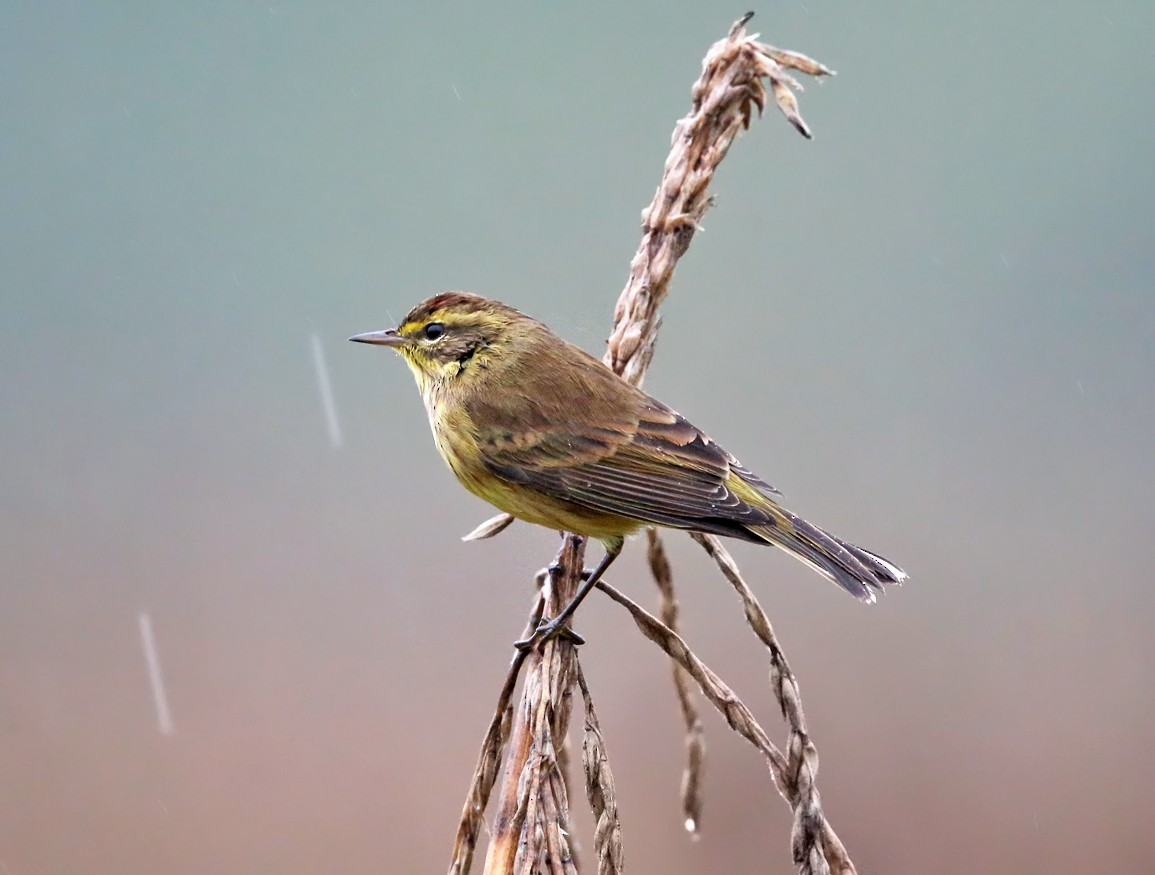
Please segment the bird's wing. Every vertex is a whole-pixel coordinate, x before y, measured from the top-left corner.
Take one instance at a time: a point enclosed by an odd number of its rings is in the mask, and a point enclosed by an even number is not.
[[[701,467],[726,479],[729,474],[735,475],[757,491],[769,497],[782,495],[777,489],[756,475],[699,429],[674,410],[648,398],[650,410],[640,418],[637,441],[663,455],[671,454],[678,463]]]
[[[735,459],[676,412],[639,393],[643,400],[626,415],[600,418],[596,427],[583,417],[570,422],[543,424],[529,431],[487,430],[478,435],[483,461],[498,476],[591,509],[655,524],[740,535],[743,526],[767,524],[775,516],[772,502],[761,500],[775,491],[747,471]]]

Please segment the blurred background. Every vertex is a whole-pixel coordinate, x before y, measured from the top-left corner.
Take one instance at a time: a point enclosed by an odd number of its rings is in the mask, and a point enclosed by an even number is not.
[[[11,0],[0,7],[0,290],[0,873],[443,872],[477,751],[530,600],[532,574],[554,555],[556,535],[523,524],[479,545],[458,540],[492,510],[460,489],[437,456],[411,376],[390,352],[345,343],[348,334],[392,326],[415,302],[440,289],[469,288],[520,307],[599,356],[666,150],[705,51],[747,7],[696,3],[476,4],[237,2],[84,4]],[[801,140],[773,110],[735,147],[716,180],[717,205],[678,270],[648,386],[786,493],[793,510],[906,566],[913,580],[867,609],[775,550],[733,546],[791,657],[822,759],[822,800],[863,872],[1141,872],[1155,852],[1152,535],[1155,437],[1154,4],[1117,3],[789,3],[760,7],[752,27],[772,43],[811,54],[841,73],[801,95],[815,141]],[[789,873],[789,816],[758,755],[709,712],[704,836],[687,839],[678,802],[683,740],[666,662],[619,609],[594,596],[579,615],[584,657],[615,771],[631,871]],[[730,590],[688,538],[669,537],[689,640],[783,738],[761,653]],[[637,600],[656,601],[636,543],[611,576]]]

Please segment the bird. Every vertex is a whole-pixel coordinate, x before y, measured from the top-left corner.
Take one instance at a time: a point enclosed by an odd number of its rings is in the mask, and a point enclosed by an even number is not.
[[[472,293],[454,291],[439,293],[416,305],[395,328],[353,335],[351,341],[390,347],[400,354],[413,373],[425,405],[436,447],[464,488],[519,520],[600,540],[606,552],[567,605],[517,646],[526,648],[563,632],[582,639],[563,626],[623,549],[626,537],[644,527],[654,526],[729,537],[779,547],[861,601],[873,602],[877,593],[908,578],[900,567],[875,553],[852,544],[801,518],[780,504],[782,494],[673,409],[623,379],[601,361],[557,335],[543,323],[503,303]]]

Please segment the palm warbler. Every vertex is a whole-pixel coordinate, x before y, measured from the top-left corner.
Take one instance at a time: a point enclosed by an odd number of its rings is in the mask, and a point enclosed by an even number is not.
[[[556,634],[622,549],[625,536],[648,524],[726,536],[780,547],[860,599],[873,602],[876,590],[907,578],[900,568],[879,556],[836,537],[783,508],[776,499],[780,494],[678,413],[620,378],[600,361],[556,335],[543,324],[504,304],[472,294],[450,291],[422,302],[394,329],[356,335],[349,340],[392,347],[404,357],[420,387],[438,450],[460,481],[470,491],[518,519],[599,539],[607,552],[568,605],[522,646]]]

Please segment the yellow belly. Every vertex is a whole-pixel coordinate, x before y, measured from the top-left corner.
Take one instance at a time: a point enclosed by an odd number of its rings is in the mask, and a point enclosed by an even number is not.
[[[432,416],[431,423],[438,450],[459,481],[472,493],[519,519],[560,531],[572,532],[603,541],[618,539],[639,529],[643,524],[633,519],[590,509],[549,495],[527,486],[502,479],[485,467],[478,452],[459,452],[445,433],[445,426]],[[458,443],[469,438],[458,436]]]

